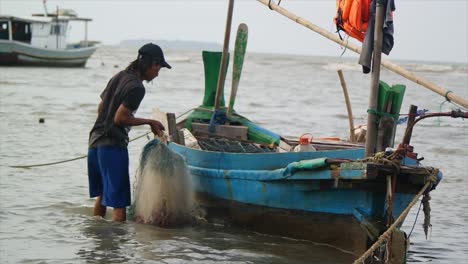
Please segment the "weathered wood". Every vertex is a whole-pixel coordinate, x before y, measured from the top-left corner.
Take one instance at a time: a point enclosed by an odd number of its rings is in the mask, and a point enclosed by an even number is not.
[[[180,145],[184,145],[185,147],[185,139],[184,132],[182,130],[178,130],[179,139],[179,143]]]
[[[378,99],[378,95],[380,76],[380,71],[381,57],[383,34],[382,30],[384,18],[384,13],[385,9],[382,2],[377,0],[376,7],[375,29],[374,32],[374,42],[373,53],[372,70],[369,100],[368,109],[367,128],[365,150],[365,156],[367,157],[371,156],[375,153],[377,136],[377,116],[375,111],[377,111]]]
[[[248,28],[246,24],[242,23],[238,27],[238,29],[235,43],[233,68],[231,93],[227,111],[226,116],[227,114],[228,120],[231,117],[238,88],[242,71],[243,63],[246,50],[248,35]]]
[[[231,29],[233,9],[234,4],[234,0],[229,0],[228,11],[226,25],[225,33],[224,42],[221,60],[221,67],[219,73],[218,81],[217,86],[215,98],[215,102],[214,106],[215,110],[218,110],[220,106],[221,90],[222,92],[223,88],[226,70],[228,54],[229,44]]]
[[[349,134],[350,132],[350,141],[352,142],[356,142],[355,137],[354,128],[353,115],[350,101],[349,97],[345,80],[341,69],[339,69],[338,72],[339,77],[343,92],[345,99],[346,106],[347,108],[348,118],[350,129]]]
[[[395,128],[396,124],[394,119],[390,116],[382,116],[380,119],[379,124],[376,150],[377,152],[384,151],[388,147],[392,147],[396,129]],[[394,95],[390,94],[389,99],[384,107],[384,112],[390,114],[391,112],[393,101],[393,96]]]
[[[367,244],[367,234],[362,230],[361,225],[352,215],[344,215],[321,213],[306,212],[297,210],[289,210],[278,208],[273,208],[243,203],[231,200],[224,200],[215,198],[204,193],[197,192],[195,198],[199,206],[205,210],[205,219],[209,222],[224,223],[262,233],[309,240],[319,243],[324,243],[328,245],[332,245],[341,249],[346,250],[358,255],[365,251]],[[353,258],[352,253],[349,258]]]
[[[178,131],[176,123],[176,118],[174,113],[167,113],[167,118],[169,134],[171,136],[172,140],[172,142],[179,144],[180,144],[180,140]]]
[[[377,141],[376,151],[379,152],[384,151],[386,148],[391,146],[393,130],[395,122],[394,122],[393,118],[389,117],[382,117],[379,123]]]
[[[468,109],[468,100],[459,96],[454,93],[435,84],[407,70],[396,64],[382,58],[381,65],[413,82],[426,88]],[[356,53],[360,54],[362,49],[358,46],[345,40],[342,40],[334,34],[302,18],[275,4],[268,0],[256,0],[267,6],[297,23],[304,26],[330,40]]]
[[[248,128],[244,126],[239,126],[221,125],[217,125],[215,129],[215,133],[211,133],[214,135],[223,136],[229,138],[244,140],[247,140],[247,136]],[[209,132],[209,124],[196,123],[192,123],[193,134],[194,133],[201,133],[208,134]]]
[[[407,126],[405,132],[404,137],[402,141],[403,146],[405,145],[409,145],[412,134],[413,126],[416,116],[418,107],[414,105],[411,105],[410,108],[408,117]]]

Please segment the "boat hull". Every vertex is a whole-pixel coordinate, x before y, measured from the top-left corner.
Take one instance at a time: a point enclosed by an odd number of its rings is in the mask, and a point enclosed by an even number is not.
[[[196,196],[197,203],[204,211],[206,220],[211,223],[240,227],[260,233],[307,240],[334,246],[346,251],[349,251],[357,256],[366,251],[368,244],[368,239],[367,234],[363,231],[359,221],[352,215],[343,215],[287,209],[275,208],[239,202],[232,200],[221,199],[206,193],[198,192]]]
[[[0,40],[0,65],[7,66],[38,66],[61,67],[81,67],[85,66],[86,62],[95,51],[97,46],[59,50],[47,49],[35,47],[18,41],[14,41]]]
[[[386,176],[374,172],[372,167],[363,163],[357,163],[351,166],[332,169],[328,166],[316,166],[301,170],[300,161],[327,159],[358,159],[364,156],[364,149],[353,149],[309,152],[265,153],[230,153],[198,150],[175,144],[170,142],[169,148],[185,157],[193,179],[198,202],[206,211],[206,220],[213,222],[220,221],[248,228],[259,232],[309,240],[316,242],[329,244],[351,252],[357,255],[362,254],[368,247],[385,230],[386,196]],[[423,178],[401,174],[398,178],[393,198],[392,215],[394,220],[401,214],[424,184]],[[406,252],[406,247],[401,247],[400,252]]]

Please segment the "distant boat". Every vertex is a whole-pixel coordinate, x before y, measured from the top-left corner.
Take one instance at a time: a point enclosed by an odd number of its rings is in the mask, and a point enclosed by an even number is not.
[[[89,41],[87,38],[87,25],[92,19],[78,17],[75,11],[68,9],[57,9],[57,13],[48,13],[47,8],[43,14],[35,14],[27,18],[15,16],[0,15],[0,65],[5,66],[44,66],[67,67],[84,67],[88,59],[95,51],[99,42],[95,41]],[[69,34],[69,23],[72,21],[80,21],[85,23],[85,33],[84,40],[74,43],[68,43],[67,41]]]

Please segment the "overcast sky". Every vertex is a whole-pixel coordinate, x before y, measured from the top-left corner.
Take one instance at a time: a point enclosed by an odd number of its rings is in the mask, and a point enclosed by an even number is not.
[[[89,26],[89,39],[101,41],[105,44],[116,44],[125,39],[191,40],[223,43],[228,1],[224,0],[67,0],[56,1],[46,1],[50,12],[58,7],[75,9],[79,16],[95,19]],[[395,45],[389,57],[390,60],[395,59],[454,62],[468,63],[468,0],[396,0],[395,25]],[[304,54],[316,55],[340,56],[342,50],[334,43],[278,14],[255,0],[236,0],[234,10],[233,33],[239,23],[244,22],[249,26],[249,36],[248,51],[255,52]],[[334,31],[333,18],[335,14],[335,0],[281,0],[281,6],[327,30]],[[0,13],[4,14],[25,16],[43,11],[42,0],[0,0]],[[72,38],[76,39],[83,34],[83,25],[75,24],[72,29],[73,33]],[[354,55],[350,50],[346,55]],[[231,34],[231,43],[235,40]]]

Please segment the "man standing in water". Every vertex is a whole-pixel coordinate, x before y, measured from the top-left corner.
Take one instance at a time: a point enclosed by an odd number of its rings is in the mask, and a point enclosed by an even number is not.
[[[98,105],[98,117],[90,133],[88,157],[88,175],[90,198],[97,197],[94,208],[94,215],[105,217],[107,205],[114,208],[112,217],[113,221],[126,221],[126,207],[130,205],[130,196],[129,161],[127,146],[129,141],[128,134],[131,126],[149,125],[154,134],[160,135],[165,127],[158,121],[150,119],[136,118],[134,115],[140,104],[145,94],[145,89],[142,82],[152,80],[157,77],[161,68],[165,67],[171,69],[170,65],[165,61],[162,49],[157,45],[150,43],[141,47],[138,52],[138,57],[124,70],[113,76],[100,96],[102,101]]]

